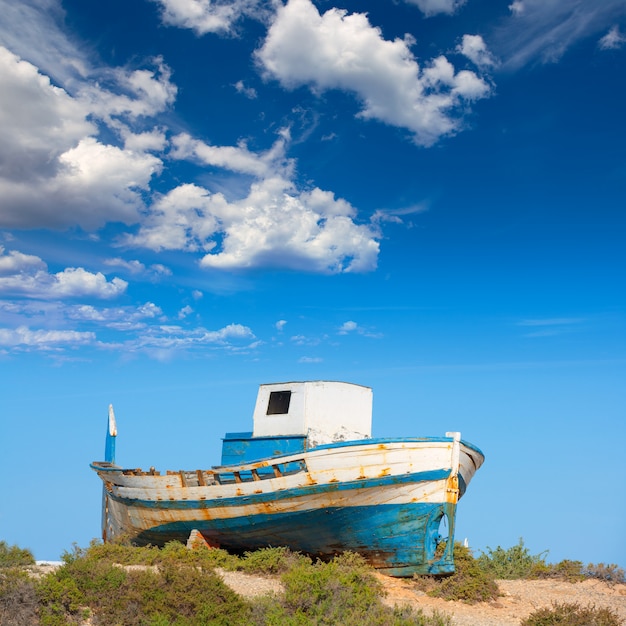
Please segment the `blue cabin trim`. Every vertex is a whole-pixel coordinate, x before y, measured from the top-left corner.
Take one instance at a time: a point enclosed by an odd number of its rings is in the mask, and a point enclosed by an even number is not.
[[[306,436],[297,435],[253,437],[251,432],[241,432],[239,433],[227,433],[223,439],[221,465],[237,465],[259,461],[265,459],[288,455],[297,454],[307,449],[307,440]]]

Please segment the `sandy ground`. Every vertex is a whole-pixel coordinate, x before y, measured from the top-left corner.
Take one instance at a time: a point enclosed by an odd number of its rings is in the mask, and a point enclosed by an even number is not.
[[[420,608],[427,612],[435,610],[452,615],[454,625],[465,626],[498,626],[519,625],[521,620],[537,609],[546,606],[550,607],[553,602],[564,603],[577,603],[583,606],[594,605],[599,608],[606,607],[617,613],[622,619],[626,620],[626,585],[622,584],[609,585],[599,580],[587,580],[577,583],[548,580],[501,580],[497,582],[502,595],[495,601],[471,605],[460,602],[452,602],[427,596],[413,586],[410,580],[398,579],[377,575],[387,592],[385,602],[390,605],[405,604]]]

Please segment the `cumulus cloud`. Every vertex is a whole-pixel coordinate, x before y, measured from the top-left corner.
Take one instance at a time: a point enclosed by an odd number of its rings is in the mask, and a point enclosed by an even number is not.
[[[362,103],[361,118],[373,119],[410,130],[417,144],[430,146],[443,136],[456,133],[463,126],[457,115],[462,106],[490,95],[491,87],[481,78],[471,71],[455,72],[454,66],[442,55],[421,69],[404,39],[385,40],[380,30],[370,24],[366,15],[333,8],[321,15],[310,0],[292,0],[280,8],[263,44],[256,55],[266,77],[277,79],[286,88],[308,85],[314,90],[342,89],[354,93]]]
[[[111,307],[98,307],[83,304],[67,306],[60,311],[65,319],[73,321],[89,322],[101,327],[125,332],[145,329],[149,320],[165,320],[161,308],[150,302],[137,306]]]
[[[100,272],[92,273],[82,268],[69,268],[53,274],[48,273],[46,264],[38,257],[31,255],[25,255],[17,251],[6,251],[0,246],[0,294],[16,295],[34,298],[62,298],[86,296],[107,299],[116,297],[126,290],[127,282],[117,277],[110,281]]]
[[[221,192],[215,193],[194,184],[183,184],[156,199],[137,233],[126,237],[125,244],[144,247],[157,251],[178,250],[204,253],[199,265],[206,268],[237,269],[257,267],[279,267],[318,272],[356,272],[371,271],[376,267],[379,248],[377,228],[372,224],[357,224],[356,211],[346,200],[335,198],[334,193],[318,189],[298,190],[292,180],[294,163],[285,158],[285,141],[284,136],[266,152],[258,154],[248,150],[246,146],[213,146],[180,134],[173,141],[173,158],[193,158],[205,164],[228,169],[255,177],[245,197],[229,200]]]
[[[162,162],[153,155],[102,143],[96,138],[97,128],[87,117],[92,116],[111,119],[117,114],[140,115],[147,114],[166,103],[171,96],[159,92],[168,92],[166,77],[163,82],[140,72],[126,76],[126,82],[147,101],[126,99],[124,105],[114,105],[101,88],[92,85],[81,97],[72,97],[64,90],[55,86],[31,64],[0,46],[0,80],[3,84],[3,95],[0,110],[0,191],[3,201],[0,205],[0,226],[25,228],[34,227],[61,228],[77,224],[88,230],[94,229],[112,220],[129,224],[137,221],[144,204],[140,191],[147,189],[152,176],[160,171]],[[103,98],[100,102],[95,95],[96,91]]]
[[[608,33],[601,38],[598,45],[602,50],[618,49],[622,47],[626,41],[626,37],[620,31],[618,26],[614,25],[609,31]]]
[[[161,18],[164,24],[193,30],[198,35],[203,35],[209,33],[219,33],[226,34],[232,32],[237,21],[244,16],[261,17],[267,10],[265,4],[259,0],[152,0],[161,7]]]
[[[413,4],[417,5],[424,15],[428,17],[438,14],[446,14],[451,15],[455,13],[459,8],[465,4],[466,0],[406,0],[409,4]]]
[[[79,88],[77,98],[85,103],[91,115],[96,116],[110,123],[114,119],[136,120],[141,117],[149,117],[163,111],[174,102],[178,88],[170,81],[171,71],[159,56],[151,60],[154,67],[150,69],[109,68],[98,71],[98,81],[85,81]],[[111,85],[111,89],[107,89],[105,85]]]
[[[275,323],[275,328],[280,332],[282,332],[287,322],[286,320],[280,320]]]
[[[467,34],[463,36],[462,41],[457,47],[457,51],[471,60],[477,67],[485,69],[493,67],[497,64],[495,59],[488,49],[483,39],[480,35],[469,35]]]

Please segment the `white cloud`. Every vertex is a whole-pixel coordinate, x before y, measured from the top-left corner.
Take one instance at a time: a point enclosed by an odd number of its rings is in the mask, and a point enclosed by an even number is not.
[[[80,50],[80,46],[69,39],[62,29],[65,16],[60,0],[22,0],[15,2],[9,1],[2,2],[2,20],[0,20],[0,45],[4,46],[43,70],[47,74],[54,77],[57,83],[70,82],[84,78],[91,71]]]
[[[46,350],[59,349],[61,346],[66,347],[71,346],[92,344],[96,337],[94,332],[83,332],[68,330],[44,330],[46,329],[32,330],[25,326],[21,326],[15,329],[0,328],[0,345],[8,347],[19,347],[26,346]]]
[[[60,228],[77,224],[86,229],[94,229],[109,221],[136,222],[144,205],[139,190],[146,189],[153,175],[161,171],[161,161],[152,155],[100,143],[94,136],[98,128],[86,118],[91,114],[107,117],[122,112],[107,108],[103,91],[92,86],[89,101],[72,97],[64,90],[56,87],[31,64],[0,47],[0,80],[3,84],[3,100],[0,109],[0,191],[3,201],[0,205],[0,225],[6,227],[45,227]],[[147,103],[137,105],[134,115],[153,111],[161,97],[154,78],[134,73],[127,78],[137,93],[143,94]],[[98,102],[96,92],[103,96],[103,101]]]
[[[137,233],[126,237],[125,242],[129,245],[145,247],[156,251],[179,250],[205,253],[199,264],[205,268],[236,269],[259,267],[279,267],[318,272],[357,272],[374,270],[379,250],[378,231],[374,226],[355,223],[356,210],[345,200],[335,198],[332,193],[315,188],[305,191],[298,191],[292,181],[294,163],[285,157],[286,131],[268,151],[259,154],[249,151],[246,146],[210,146],[187,135],[179,135],[173,140],[175,158],[192,158],[206,164],[253,176],[258,179],[249,185],[247,197],[229,200],[221,193],[213,193],[195,184],[184,184],[156,199]]]
[[[320,344],[321,340],[316,337],[308,337],[304,335],[295,335],[290,337],[290,341],[297,345],[316,346]]]
[[[109,307],[105,308],[82,304],[63,307],[62,314],[68,320],[90,322],[106,328],[127,332],[133,330],[145,330],[148,320],[164,320],[162,309],[150,301],[139,306]]]
[[[137,306],[101,307],[88,304],[68,304],[62,301],[21,300],[17,301],[0,300],[0,346],[5,346],[9,350],[22,350],[25,345],[33,349],[49,351],[53,345],[55,352],[61,352],[79,345],[88,345],[98,350],[113,351],[125,357],[141,353],[157,359],[168,358],[176,353],[208,350],[224,350],[230,352],[252,351],[261,343],[247,325],[232,323],[216,329],[208,329],[201,327],[187,327],[177,324],[169,324],[160,307],[150,301]],[[183,307],[179,319],[186,320],[191,311],[190,307]],[[79,326],[86,330],[79,332],[72,330]]]
[[[337,334],[341,335],[345,335],[353,333],[367,337],[372,338],[381,338],[383,334],[374,332],[357,324],[356,322],[350,320],[343,323],[338,329]]]
[[[84,82],[78,91],[77,98],[86,103],[91,114],[109,122],[115,118],[124,118],[132,122],[141,117],[150,117],[162,112],[176,100],[177,88],[170,80],[171,71],[159,56],[151,60],[155,68],[131,70],[124,68],[112,68],[99,71],[98,82]],[[101,85],[105,80],[113,89],[106,89]]]
[[[124,269],[130,273],[136,275],[142,274],[146,271],[146,267],[141,261],[135,260],[127,261],[121,258],[113,258],[104,260],[104,264],[111,267],[119,267]]]
[[[267,152],[258,154],[249,150],[243,143],[237,146],[214,146],[193,138],[187,134],[180,134],[173,138],[172,145],[171,157],[177,159],[193,159],[204,164],[227,169],[231,171],[260,177],[269,175],[280,167],[289,169],[291,162],[285,159],[285,141],[282,137]]]
[[[170,269],[161,264],[153,264],[148,267],[138,260],[132,260],[128,261],[118,257],[117,258],[105,259],[103,264],[109,267],[116,267],[121,268],[130,274],[136,276],[143,276],[148,278],[151,280],[160,278],[164,276],[169,276],[173,273]]]
[[[46,264],[38,256],[24,254],[18,251],[12,250],[5,253],[4,247],[0,246],[0,276],[10,276],[24,272],[27,273],[39,271],[46,268]]]
[[[243,81],[239,80],[234,85],[237,92],[241,94],[250,99],[256,99],[258,96],[257,92],[254,88],[246,86]]]
[[[275,323],[275,328],[280,332],[282,332],[287,322],[286,320],[280,320]]]
[[[343,323],[341,327],[338,330],[338,334],[347,334],[356,330],[357,330],[358,326],[356,322],[352,321],[348,321]]]
[[[161,6],[161,17],[163,22],[168,25],[191,29],[198,35],[203,35],[209,33],[231,33],[236,23],[242,16],[261,17],[267,10],[263,3],[258,0],[152,0]]]
[[[253,185],[248,197],[232,206],[222,206],[219,216],[220,223],[224,226],[224,236],[220,247],[204,256],[200,264],[206,267],[229,268],[256,267],[285,267],[307,271],[332,272],[371,271],[376,267],[379,245],[375,238],[376,234],[369,225],[357,225],[352,219],[356,212],[346,201],[334,198],[332,193],[316,189],[296,195],[289,193],[282,179],[269,179]]]
[[[359,116],[365,119],[376,119],[391,125],[409,129],[418,145],[430,146],[443,136],[453,134],[460,129],[459,110],[467,103],[490,95],[490,86],[473,72],[464,71],[456,73],[446,57],[438,57],[424,69],[420,68],[404,39],[384,40],[379,29],[371,26],[365,14],[353,13],[334,8],[321,15],[309,0],[290,0],[286,6],[279,8],[262,47],[257,52],[257,58],[267,78],[276,78],[286,89],[308,84],[313,90],[341,89],[356,94],[363,106]]]
[[[480,35],[471,35],[465,34],[462,39],[462,43],[457,46],[457,51],[471,60],[478,68],[490,68],[497,64],[493,56],[489,51],[483,39]]]
[[[578,0],[574,3],[569,0],[516,0],[509,7],[512,13],[493,33],[490,44],[502,60],[505,68],[514,70],[526,64],[538,61],[545,63],[557,62],[569,48],[579,41],[589,37],[598,36],[626,16],[626,3],[622,0]]]
[[[194,311],[192,307],[188,305],[187,305],[180,309],[178,313],[178,319],[184,319]]]
[[[446,14],[451,15],[455,13],[459,8],[465,4],[466,0],[405,0],[410,4],[416,4],[425,16],[429,17],[438,14]]]
[[[48,273],[46,264],[40,258],[30,255],[25,255],[15,251],[10,251],[5,254],[4,249],[0,247],[0,293],[17,295],[35,298],[61,298],[86,296],[106,299],[116,297],[126,290],[127,282],[119,278],[113,278],[110,282],[101,272],[93,273],[89,272],[83,268],[68,268],[54,274]]]
[[[298,363],[319,363],[323,362],[323,359],[319,357],[310,357],[304,356],[298,359]]]
[[[135,152],[142,152],[151,151],[160,152],[164,150],[167,144],[167,139],[164,131],[160,129],[154,129],[150,131],[138,133],[134,133],[126,128],[124,128],[119,131],[124,141],[124,149]]]
[[[622,47],[626,41],[626,36],[622,35],[617,25],[614,25],[607,34],[602,37],[599,42],[599,47],[604,50],[614,49],[618,49]]]
[[[155,325],[146,327],[137,337],[123,343],[121,347],[128,353],[138,352],[145,353],[156,359],[167,359],[179,352],[195,350],[206,348],[224,350],[231,352],[248,351],[255,349],[258,343],[251,329],[245,325],[237,324],[230,324],[217,330],[208,330],[204,328],[197,328],[189,330],[176,325]],[[119,349],[117,345],[110,344],[101,346],[106,349]]]

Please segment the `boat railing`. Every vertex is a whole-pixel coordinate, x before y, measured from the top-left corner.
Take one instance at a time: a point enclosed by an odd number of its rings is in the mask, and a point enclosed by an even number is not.
[[[238,469],[234,469],[223,467],[214,469],[214,474],[216,481],[220,484],[230,484],[259,481],[287,476],[307,471],[306,461],[302,458],[285,462],[279,462],[271,464],[264,462],[255,466],[242,466]]]
[[[220,466],[207,470],[181,470],[177,471],[167,470],[164,476],[168,477],[179,476],[182,487],[192,487],[233,484],[260,481],[288,476],[308,471],[305,458],[294,456],[278,459],[273,463],[268,459],[248,464],[236,466]],[[137,468],[124,468],[103,462],[94,462],[92,468],[102,471],[115,471],[127,476],[161,476],[161,472],[152,467],[147,471]]]

